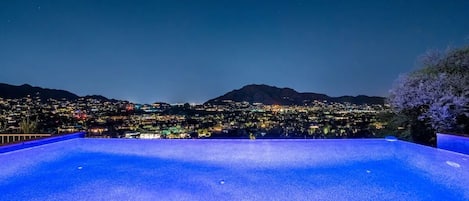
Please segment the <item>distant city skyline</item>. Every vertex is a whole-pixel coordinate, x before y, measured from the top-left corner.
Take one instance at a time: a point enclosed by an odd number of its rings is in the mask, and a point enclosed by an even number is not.
[[[445,49],[449,46],[457,47],[469,43],[469,1],[462,0],[442,1],[438,0],[386,1],[324,1],[320,0],[304,1],[100,1],[21,1],[8,0],[0,2],[0,82],[17,85],[25,84],[69,91],[81,96],[94,94],[141,103],[150,103],[158,101],[172,103],[200,103],[249,84],[265,84],[280,87],[288,87],[301,92],[323,93],[331,96],[354,95],[386,96],[394,81],[401,74],[414,70],[419,56],[430,49]]]

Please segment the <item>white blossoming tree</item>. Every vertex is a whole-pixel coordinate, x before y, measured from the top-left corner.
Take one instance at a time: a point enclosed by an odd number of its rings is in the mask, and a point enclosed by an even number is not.
[[[431,130],[439,132],[464,132],[469,125],[468,119],[469,115],[469,46],[463,48],[447,51],[445,53],[435,52],[431,52],[422,57],[422,68],[408,74],[400,76],[391,90],[388,100],[396,113],[403,114],[408,118],[410,125],[425,123]],[[412,135],[418,135],[418,132],[425,132],[411,129]],[[429,138],[435,137],[433,132],[432,136],[426,136]]]

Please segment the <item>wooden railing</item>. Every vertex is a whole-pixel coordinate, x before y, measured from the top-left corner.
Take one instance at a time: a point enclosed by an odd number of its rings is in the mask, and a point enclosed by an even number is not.
[[[48,137],[52,135],[50,134],[0,134],[0,145],[3,144],[7,144],[20,141],[24,141],[33,139],[38,138]]]

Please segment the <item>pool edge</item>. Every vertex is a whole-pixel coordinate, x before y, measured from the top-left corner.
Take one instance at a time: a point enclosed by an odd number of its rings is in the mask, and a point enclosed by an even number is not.
[[[0,153],[5,153],[22,149],[38,146],[46,144],[73,139],[80,138],[84,138],[86,133],[84,132],[76,132],[78,133],[74,133],[57,136],[40,139],[36,140],[21,142],[14,144],[2,146],[0,146]]]

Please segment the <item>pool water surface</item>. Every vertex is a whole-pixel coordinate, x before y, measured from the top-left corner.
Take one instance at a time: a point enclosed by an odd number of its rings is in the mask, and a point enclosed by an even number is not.
[[[469,156],[401,141],[390,142],[383,139],[351,140],[139,140],[78,138],[0,154],[0,200],[209,200],[469,200]]]

